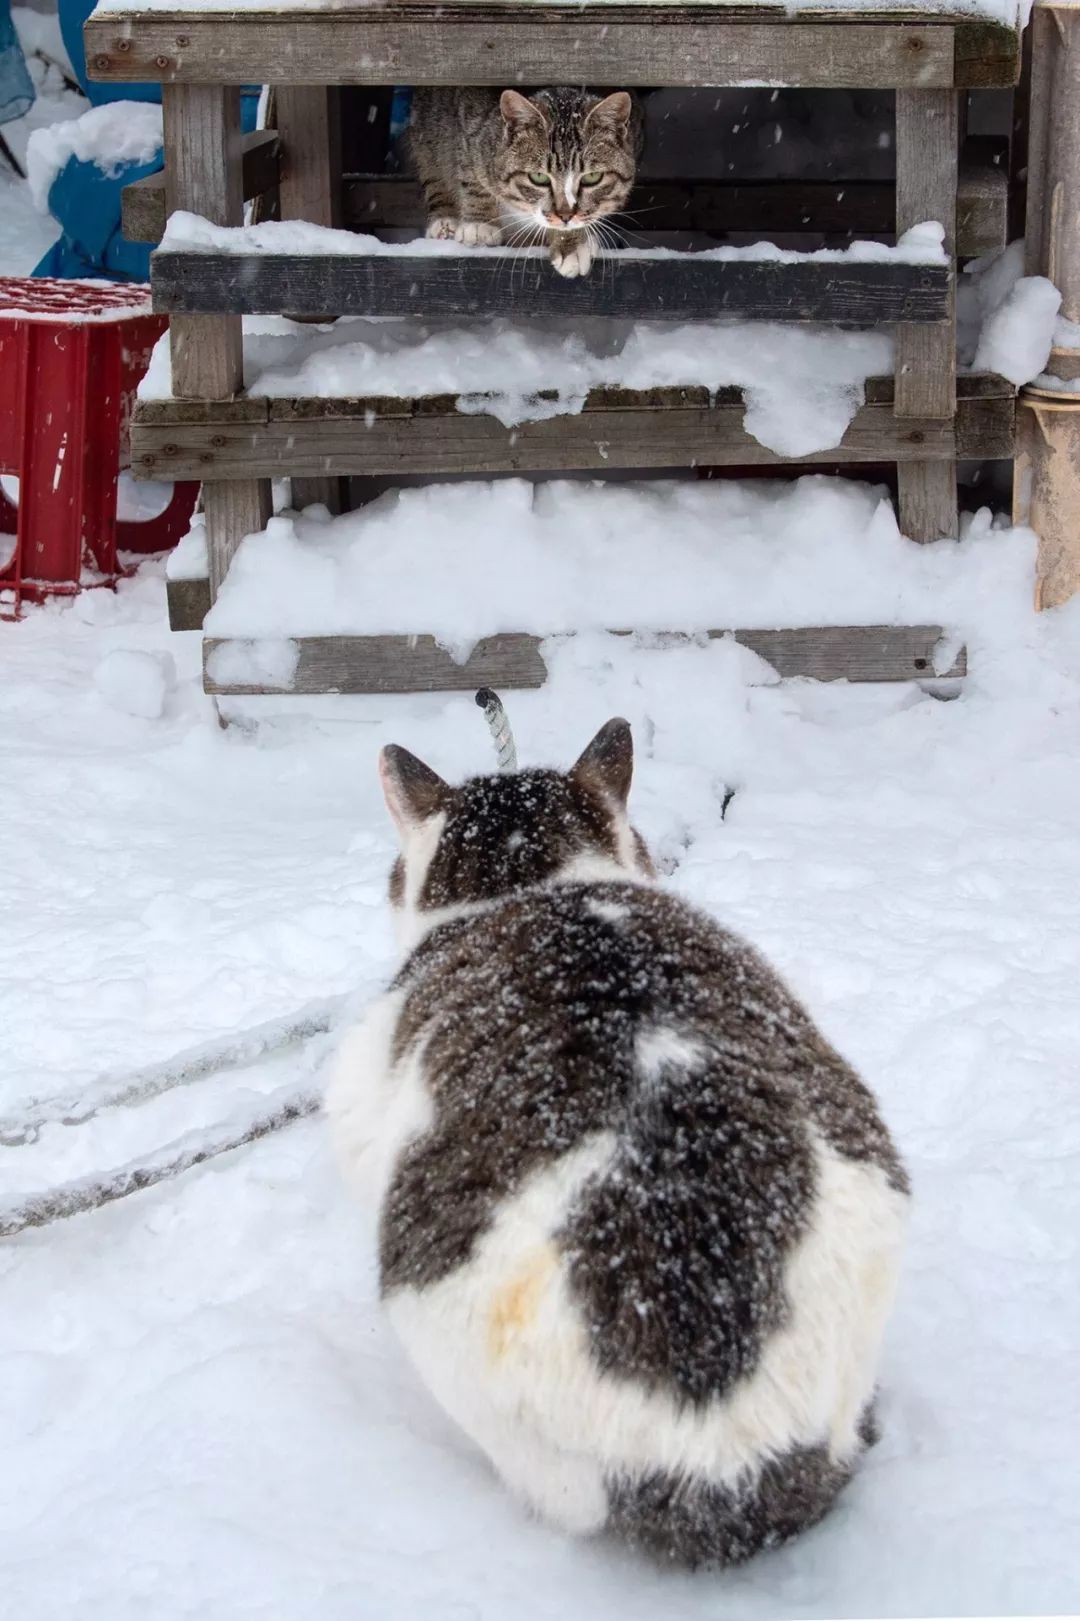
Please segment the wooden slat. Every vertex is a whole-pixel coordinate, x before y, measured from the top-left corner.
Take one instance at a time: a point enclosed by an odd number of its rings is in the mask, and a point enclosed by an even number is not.
[[[279,190],[279,213],[282,220],[300,220],[326,227],[338,227],[341,222],[341,140],[340,89],[316,85],[281,85],[276,92],[275,117],[283,148]],[[305,476],[298,467],[291,477],[291,502],[300,509],[320,503],[336,514],[344,509],[348,495],[341,481],[321,471]]]
[[[622,21],[577,7],[539,17],[520,8],[488,22],[434,8],[429,16],[401,8],[392,21],[377,9],[324,12],[180,13],[174,18],[155,12],[92,16],[83,29],[90,77],[111,82],[258,82],[338,85],[563,83],[571,62],[576,82],[647,87],[769,85],[846,88],[945,87],[955,83],[954,22],[789,22],[781,13],[741,21],[730,14],[672,22],[664,12],[645,20]]]
[[[429,636],[337,636],[294,639],[299,655],[293,680],[287,688],[222,681],[213,675],[218,649],[235,650],[243,638],[208,638],[204,643],[204,688],[209,693],[241,695],[271,692],[360,694],[474,689],[485,684],[504,689],[540,687],[548,674],[541,653],[541,638],[523,633],[506,633],[481,640],[466,663],[458,663]],[[825,681],[891,682],[959,677],[966,672],[966,654],[961,650],[948,670],[934,670],[934,656],[944,632],[937,626],[843,626],[769,630],[708,631],[709,638],[729,635],[767,660],[782,678],[809,677]],[[692,638],[673,634],[660,640],[682,645]]]
[[[556,275],[544,254],[520,255],[482,250],[433,256],[404,252],[374,255],[225,254],[158,250],[150,262],[155,308],[170,313],[221,312],[406,316],[602,316],[622,318],[714,319],[720,316],[805,322],[833,322],[860,328],[887,322],[933,323],[944,320],[950,307],[950,270],[945,266],[886,262],[717,260],[693,253],[654,258],[628,250],[612,257],[599,272],[573,280]]]
[[[128,241],[157,242],[163,234],[166,218],[164,169],[123,187],[122,194],[121,224],[122,233]],[[249,200],[275,187],[278,179],[279,141],[276,131],[258,131],[243,137],[242,168],[242,188],[244,200]]]
[[[140,478],[217,480],[243,478],[469,473],[474,474],[710,466],[775,466],[793,463],[762,445],[743,428],[744,402],[738,390],[728,390],[711,406],[705,389],[669,390],[620,395],[616,390],[594,390],[584,411],[506,427],[492,415],[457,412],[453,397],[411,401],[379,399],[271,401],[268,420],[254,422],[207,416],[203,423],[170,419],[167,402],[138,404],[132,426],[132,471]],[[866,403],[857,413],[839,446],[804,457],[793,465],[942,461],[951,471],[957,454],[970,459],[1005,459],[1012,454],[1015,402],[1011,391],[996,397],[961,399],[955,421],[897,420],[889,402]]]
[[[166,579],[166,591],[169,626],[170,630],[176,632],[200,629],[211,605],[209,581],[207,577],[186,579]]]
[[[175,84],[163,88],[163,120],[166,158],[166,193],[168,210],[188,209],[225,226],[242,222],[241,143],[238,90],[233,87]],[[198,399],[227,398],[243,386],[243,341],[239,315],[223,313],[182,317],[169,322],[173,387],[177,394]],[[265,526],[271,511],[270,483],[247,479],[206,486],[203,499],[207,528],[210,593],[214,598],[242,537]]]
[[[636,187],[626,214],[646,232],[785,233],[801,230],[826,235],[889,236],[895,228],[895,193],[891,183],[841,180],[752,182],[649,180]],[[974,257],[998,251],[1005,245],[1008,189],[1001,144],[990,139],[971,140],[960,171],[957,234],[959,256]],[[419,184],[406,176],[346,175],[342,195],[342,224],[359,231],[422,228],[426,216]],[[123,233],[128,240],[158,243],[165,227],[164,177],[156,174],[130,184],[123,192]],[[265,131],[258,139],[274,143],[274,178],[260,172],[257,185],[250,178],[245,156],[245,197],[250,198],[276,186],[276,136]]]
[[[955,255],[959,127],[958,95],[953,91],[898,91],[896,99],[897,234],[920,222],[934,219],[945,227],[945,252]],[[895,343],[896,390],[895,407],[898,416],[952,417],[956,402],[955,288],[950,288],[948,322],[932,329],[910,325],[897,328]],[[903,463],[898,470],[899,518],[904,533],[922,542],[958,535],[958,505],[955,468],[929,461]]]

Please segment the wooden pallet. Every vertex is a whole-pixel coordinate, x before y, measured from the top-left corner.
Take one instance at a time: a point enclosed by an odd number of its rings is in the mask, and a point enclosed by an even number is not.
[[[193,602],[215,595],[241,537],[266,523],[272,475],[292,476],[294,501],[332,500],[348,472],[491,471],[606,465],[755,464],[769,456],[743,433],[737,396],[637,399],[599,390],[581,416],[521,426],[513,439],[492,418],[461,417],[448,402],[260,402],[243,398],[242,310],[308,314],[596,313],[706,320],[721,314],[896,324],[897,373],[890,394],[872,392],[840,449],[821,459],[896,462],[904,530],[923,540],[956,533],[956,455],[1010,453],[1012,397],[998,384],[956,388],[952,266],[778,264],[621,256],[598,278],[563,284],[543,265],[527,266],[524,299],[500,279],[486,254],[431,260],[405,251],[375,258],[346,255],[321,260],[164,253],[154,256],[155,299],[171,316],[174,401],[140,408],[134,430],[138,470],[152,477],[190,465],[204,480],[210,578],[177,586]],[[896,90],[896,188],[866,187],[853,202],[881,235],[938,218],[951,260],[989,229],[1000,242],[1002,185],[992,181],[969,208],[958,177],[960,95],[966,88],[1013,85],[1020,69],[1017,33],[983,19],[901,6],[867,16],[734,4],[729,0],[557,0],[360,0],[341,9],[98,11],[85,28],[90,73],[103,81],[161,81],[168,162],[164,189],[146,184],[128,206],[147,213],[139,234],[157,237],[163,209],[186,209],[226,226],[241,223],[244,197],[277,191],[282,217],[358,226],[417,201],[396,183],[339,180],[337,85],[560,83],[571,59],[577,81],[675,87],[759,84]],[[536,637],[493,637],[466,666],[453,665],[428,637],[302,639],[293,690],[396,691],[447,685],[534,683],[544,677]],[[934,676],[936,627],[852,627],[741,633],[783,672],[893,680]],[[264,136],[241,147],[237,85],[254,81],[278,85],[278,144]],[[667,192],[663,205],[712,230],[733,193],[698,187]],[[741,187],[744,221],[776,212],[780,192]],[[806,229],[848,228],[818,194],[822,223],[798,215]]]

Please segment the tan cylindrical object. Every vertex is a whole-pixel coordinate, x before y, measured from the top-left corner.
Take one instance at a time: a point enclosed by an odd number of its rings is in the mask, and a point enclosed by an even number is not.
[[[1028,189],[1026,269],[1029,274],[1042,274],[1052,280],[1062,293],[1062,313],[1069,321],[1080,322],[1080,0],[1038,0],[1032,19],[1033,41]]]
[[[1017,440],[1014,473],[1013,522],[1031,527],[1039,536],[1035,605],[1040,610],[1060,605],[1080,590],[1080,394],[1058,393],[1030,387],[1021,392],[1017,417]]]

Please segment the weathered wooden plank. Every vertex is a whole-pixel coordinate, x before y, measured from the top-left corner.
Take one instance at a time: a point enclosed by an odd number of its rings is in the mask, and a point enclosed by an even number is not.
[[[163,116],[166,162],[166,193],[168,210],[189,209],[225,226],[240,224],[243,212],[239,91],[234,87],[176,84],[163,87]],[[200,399],[229,397],[243,387],[243,348],[240,316],[223,312],[179,318],[169,323],[173,388],[177,395]],[[247,479],[208,486],[204,491],[211,597],[215,597],[234,553],[244,535],[264,527],[272,509],[269,483]]]
[[[774,466],[794,463],[759,444],[743,427],[744,404],[737,390],[733,399],[640,406],[606,405],[599,390],[584,412],[506,427],[493,416],[456,412],[453,400],[417,401],[414,413],[402,415],[400,401],[273,401],[269,421],[185,423],[148,418],[139,405],[132,427],[132,470],[138,478],[216,480],[242,478],[468,473],[479,474],[708,466]],[[793,465],[942,461],[951,469],[958,454],[970,459],[999,459],[1012,455],[1015,403],[1011,396],[960,400],[955,421],[897,419],[888,403],[866,404],[859,410],[839,446],[803,457]]]
[[[342,636],[294,639],[299,657],[291,685],[280,687],[223,680],[215,676],[215,663],[235,663],[238,638],[204,641],[204,688],[209,693],[242,695],[271,692],[356,694],[474,689],[485,684],[504,689],[540,687],[548,674],[540,651],[541,637],[520,633],[508,633],[481,640],[466,663],[458,663],[429,636]],[[934,626],[844,626],[785,629],[708,631],[709,638],[729,635],[767,660],[782,678],[807,677],[825,681],[895,682],[960,676],[966,673],[966,655],[961,649],[948,670],[934,670],[934,659],[944,631]],[[674,646],[691,639],[674,633],[668,638]]]
[[[295,219],[327,227],[338,227],[341,221],[341,128],[339,88],[316,85],[282,85],[277,88],[275,117],[283,148],[279,190],[279,213],[283,220]],[[333,513],[340,513],[347,505],[347,488],[341,480],[321,472],[305,477],[298,468],[291,477],[291,500],[298,509],[321,503]]]
[[[825,235],[888,236],[895,229],[895,191],[890,183],[861,181],[775,181],[753,182],[650,180],[637,186],[626,215],[641,214],[641,226],[649,232],[671,231],[779,234],[803,229]],[[957,228],[958,255],[972,257],[995,252],[1005,245],[1008,187],[1000,143],[980,137],[970,143],[960,171]],[[357,231],[421,228],[426,217],[419,183],[405,176],[345,176],[342,197],[342,224]],[[161,173],[133,183],[123,191],[123,231],[128,240],[159,242],[165,227],[164,177]],[[260,173],[257,186],[250,180],[245,156],[245,198],[250,198],[276,185],[276,166],[273,180]],[[274,132],[264,132],[258,139],[276,143]]]
[[[166,591],[169,626],[171,631],[178,632],[200,629],[211,605],[209,579],[204,577],[187,579],[166,579]]]
[[[958,110],[956,93],[949,91],[898,91],[896,110],[896,154],[897,162],[896,225],[897,235],[922,222],[933,219],[945,227],[945,252],[955,254],[957,173],[958,165]],[[949,320],[931,332],[901,328],[896,333],[896,410],[899,415],[951,416],[955,401],[955,335],[950,296]]]
[[[565,82],[569,62],[579,82],[647,87],[769,85],[848,88],[945,87],[955,83],[954,22],[790,22],[781,15],[740,20],[728,13],[673,22],[665,12],[646,20],[622,21],[575,7],[541,17],[518,9],[489,22],[435,8],[428,16],[400,9],[394,19],[372,7],[365,11],[221,13],[191,12],[174,17],[152,12],[93,16],[84,28],[89,74],[97,80],[218,83],[259,82],[337,85],[436,84],[536,84]]]
[[[165,175],[163,170],[128,184],[122,191],[121,229],[128,241],[157,242],[163,234],[166,220]],[[242,147],[242,191],[245,202],[277,186],[280,143],[276,131],[264,129],[244,136]]]
[[[571,280],[555,274],[544,254],[514,255],[496,250],[430,255],[405,252],[380,255],[225,254],[158,250],[151,259],[155,309],[175,314],[222,312],[406,316],[594,316],[704,320],[721,316],[803,322],[832,322],[859,328],[889,322],[935,323],[947,318],[951,299],[951,272],[947,266],[885,262],[720,260],[690,253],[656,258],[626,250],[604,262],[603,272]]]
[[[896,99],[897,234],[924,220],[936,220],[945,227],[945,251],[955,255],[959,126],[958,95],[953,91],[898,91]],[[952,417],[956,403],[955,290],[950,288],[947,322],[932,329],[901,324],[895,333],[896,412],[899,417]],[[914,540],[930,541],[958,534],[958,506],[955,467],[929,461],[903,464],[898,470],[900,528]]]

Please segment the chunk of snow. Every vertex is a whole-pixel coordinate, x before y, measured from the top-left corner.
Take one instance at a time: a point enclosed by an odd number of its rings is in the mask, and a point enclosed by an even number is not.
[[[236,641],[211,649],[207,659],[207,673],[213,682],[226,686],[249,686],[284,692],[292,689],[299,658],[299,649],[295,641],[285,638],[261,637]]]
[[[1017,281],[1001,304],[984,325],[975,356],[975,370],[996,372],[1018,386],[1027,383],[1044,371],[1050,355],[1061,297],[1057,288],[1045,277],[1024,277]]]
[[[168,652],[151,652],[129,649],[116,649],[107,654],[95,668],[93,676],[95,688],[108,705],[128,715],[153,720],[161,717],[169,694],[175,686],[176,672],[174,660]]]
[[[724,481],[600,482],[466,482],[391,491],[362,510],[327,522],[287,514],[273,518],[265,531],[243,540],[206,622],[212,636],[269,637],[428,632],[461,661],[483,636],[514,630],[542,635],[609,629],[696,634],[709,629],[864,623],[937,622],[983,591],[1002,590],[1011,567],[1009,550],[996,533],[978,534],[960,548],[914,546],[900,536],[890,503],[880,490],[810,475],[794,483],[743,484]]]
[[[124,165],[148,163],[162,145],[162,114],[160,105],[128,101],[120,101],[91,108],[76,119],[34,130],[28,141],[26,162],[27,176],[34,201],[40,210],[47,212],[49,191],[57,175],[71,157],[92,163],[107,176],[116,176]]]
[[[189,529],[167,556],[166,565],[167,579],[182,580],[207,578],[208,573],[208,560],[205,516],[199,512],[193,516]]]

